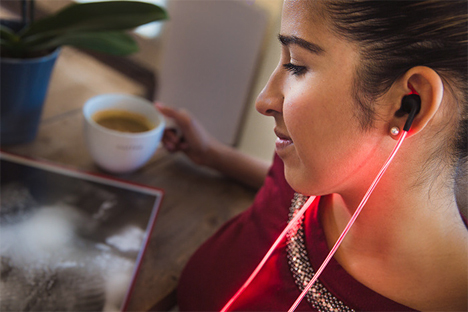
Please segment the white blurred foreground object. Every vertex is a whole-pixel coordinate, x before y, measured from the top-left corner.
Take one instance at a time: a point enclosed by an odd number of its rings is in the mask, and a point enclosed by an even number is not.
[[[90,231],[94,224],[87,216],[74,207],[62,204],[50,206],[37,207],[12,223],[1,224],[0,232],[1,238],[0,242],[1,268],[2,277],[0,283],[0,311],[119,311],[133,273],[133,262],[112,252],[103,250],[96,245],[82,239],[77,233]]]

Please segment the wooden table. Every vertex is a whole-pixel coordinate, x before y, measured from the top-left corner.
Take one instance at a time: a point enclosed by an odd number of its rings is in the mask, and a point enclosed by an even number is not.
[[[154,231],[137,280],[134,295],[129,306],[129,311],[167,311],[176,305],[175,291],[180,273],[192,253],[227,220],[247,208],[253,200],[255,192],[214,172],[195,166],[181,154],[173,155],[160,148],[145,167],[134,173],[118,177],[122,179],[161,188],[165,193]],[[146,92],[141,85],[86,55],[70,48],[64,48],[61,52],[54,71],[37,138],[33,142],[14,146],[2,146],[3,150],[21,155],[42,159],[85,171],[103,173],[93,163],[86,149],[82,133],[83,118],[81,110],[86,100],[93,96],[104,93],[119,92],[141,95]]]

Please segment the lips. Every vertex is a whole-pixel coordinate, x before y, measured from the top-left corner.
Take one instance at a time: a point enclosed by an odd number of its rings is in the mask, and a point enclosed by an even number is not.
[[[275,144],[276,146],[276,151],[278,152],[292,145],[293,143],[292,139],[279,129],[275,129],[274,131],[277,137]]]

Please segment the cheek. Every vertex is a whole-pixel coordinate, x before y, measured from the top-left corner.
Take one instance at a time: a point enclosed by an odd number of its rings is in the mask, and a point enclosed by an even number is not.
[[[338,99],[328,92],[318,93],[299,93],[294,97],[290,97],[288,102],[284,103],[283,113],[284,121],[289,133],[295,144],[295,158],[286,163],[286,178],[294,189],[305,194],[312,192],[316,195],[326,194],[330,186],[335,186],[342,182],[343,177],[348,177],[355,161],[354,154],[356,147],[360,140],[358,123],[353,119],[353,115],[348,106],[353,105],[344,98]]]
[[[317,140],[313,139],[319,137],[324,137],[329,131],[330,126],[333,122],[333,114],[327,107],[327,100],[324,95],[314,91],[311,87],[308,90],[296,92],[285,101],[283,108],[283,116],[285,124],[291,137],[296,144],[296,148],[301,150],[312,144]]]
[[[283,109],[283,114],[284,122],[288,132],[294,143],[295,148],[298,153],[302,149],[309,144],[309,139],[313,134],[315,130],[315,121],[313,121],[313,110],[309,102],[305,101],[301,98],[293,99],[289,105],[285,105]]]
[[[314,97],[310,94],[297,92],[295,97],[290,97],[283,107],[283,116],[285,125],[294,143],[294,155],[290,157],[286,163],[286,176],[288,181],[295,190],[303,190],[305,180],[309,180],[308,176],[317,176],[317,165],[325,165],[316,157],[320,155],[316,152],[324,148],[322,140],[328,122],[323,122],[323,116],[320,108],[322,99],[318,97]]]

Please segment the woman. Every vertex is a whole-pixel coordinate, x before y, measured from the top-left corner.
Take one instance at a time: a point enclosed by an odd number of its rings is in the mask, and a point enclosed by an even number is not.
[[[410,93],[419,94],[421,107],[400,150],[327,268],[296,310],[338,311],[353,310],[378,311],[467,311],[468,231],[454,196],[455,178],[466,156],[467,92],[467,2],[439,1],[412,2],[386,1],[321,1],[287,0],[284,4],[280,36],[282,51],[280,62],[257,101],[257,111],[276,120],[276,158],[252,207],[226,224],[195,253],[182,274],[178,293],[180,310],[212,311],[220,310],[247,278],[285,226],[289,216],[311,195],[319,197],[307,211],[298,231],[290,234],[288,240],[282,243],[244,293],[231,306],[231,310],[280,311],[288,310],[324,259],[344,228],[370,185],[394,147],[408,116],[401,113],[402,99]],[[263,164],[252,164],[248,158],[216,142],[186,113],[159,106],[161,111],[179,123],[186,137],[182,143],[169,135],[165,139],[168,149],[182,149],[197,162],[258,184],[267,172]],[[250,164],[244,172],[244,164]]]

